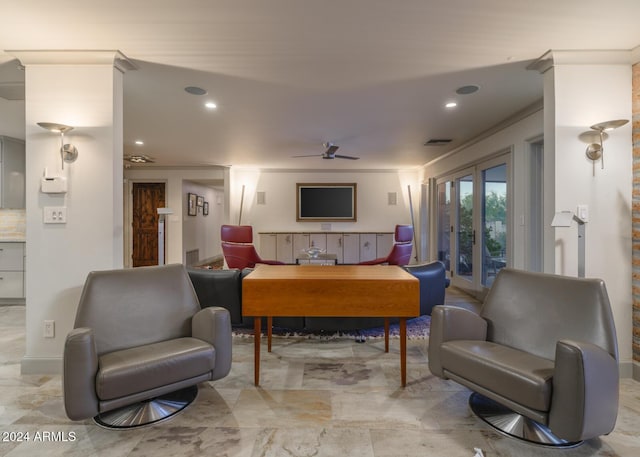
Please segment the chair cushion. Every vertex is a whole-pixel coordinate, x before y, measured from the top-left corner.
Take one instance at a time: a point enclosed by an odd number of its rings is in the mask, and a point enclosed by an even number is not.
[[[441,347],[441,361],[444,369],[515,402],[536,410],[543,411],[549,411],[552,388],[552,377],[554,369],[554,362],[510,347],[485,341],[454,340],[443,343]]]
[[[98,398],[102,400],[109,400],[122,397],[177,382],[204,374],[212,370],[215,364],[215,349],[208,343],[195,338],[185,337],[122,350],[102,355],[99,359],[98,373],[96,379],[96,390]]]

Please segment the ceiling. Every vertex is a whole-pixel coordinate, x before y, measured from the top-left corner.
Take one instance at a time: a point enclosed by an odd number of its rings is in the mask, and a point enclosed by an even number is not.
[[[640,44],[640,0],[535,0],[404,0],[398,3],[386,0],[229,0],[165,0],[57,1],[53,9],[49,1],[0,1],[0,134],[24,137],[24,101],[7,100],[25,78],[12,56],[1,50],[46,49],[118,49],[138,67],[124,75],[124,154],[145,154],[156,159],[155,166],[221,165],[308,169],[357,169],[408,168],[420,166],[463,144],[542,98],[542,75],[525,67],[548,50],[633,49]],[[324,141],[339,145],[338,154],[360,156],[360,160],[321,160]],[[457,95],[456,89],[467,84],[480,86],[475,94]],[[207,96],[195,96],[183,91],[188,85],[207,89]],[[423,146],[428,139],[452,139],[446,146]],[[217,103],[215,111],[204,107],[205,100]],[[454,100],[459,106],[449,110],[443,105]],[[291,158],[311,153],[316,157]]]

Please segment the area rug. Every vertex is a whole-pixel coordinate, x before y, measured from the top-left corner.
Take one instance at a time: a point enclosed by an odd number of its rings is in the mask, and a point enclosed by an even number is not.
[[[274,336],[289,338],[327,339],[348,338],[354,338],[359,341],[384,337],[384,327],[378,327],[345,331],[330,332],[318,331],[296,330],[274,327],[272,332]],[[430,316],[426,315],[407,320],[407,339],[424,339],[429,336],[430,322]],[[253,328],[238,327],[233,329],[233,335],[239,337],[253,337]],[[399,338],[399,324],[390,324],[389,334],[391,338]]]

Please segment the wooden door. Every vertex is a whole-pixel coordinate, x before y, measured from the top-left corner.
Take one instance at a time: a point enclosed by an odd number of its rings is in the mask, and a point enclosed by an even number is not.
[[[133,267],[144,266],[158,265],[158,219],[157,208],[161,207],[165,207],[165,183],[133,183],[132,224],[133,253],[132,255]]]

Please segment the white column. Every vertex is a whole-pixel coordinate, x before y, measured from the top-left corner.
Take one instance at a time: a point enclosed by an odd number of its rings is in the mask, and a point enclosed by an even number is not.
[[[90,271],[118,268],[123,266],[123,165],[123,65],[127,60],[117,51],[84,52],[66,51],[9,51],[25,64],[26,178],[26,353],[22,362],[22,373],[60,373],[64,338],[73,327],[76,309],[85,278]],[[73,126],[74,130],[65,135],[65,142],[75,145],[79,151],[77,161],[61,168],[59,135],[40,128],[37,122],[53,122]],[[65,194],[46,194],[41,192],[40,181],[46,168],[50,175],[66,176],[69,191]],[[63,224],[44,224],[43,209],[49,206],[65,206],[67,221]],[[53,339],[43,337],[44,320],[55,320],[55,335]]]
[[[605,280],[616,324],[622,373],[623,377],[631,375],[632,248],[631,243],[632,153],[631,123],[610,132],[604,142],[604,170],[597,161],[594,176],[592,162],[585,155],[586,145],[594,140],[584,140],[584,133],[590,131],[590,125],[610,120],[632,118],[632,76],[631,55],[630,51],[606,51],[584,52],[552,51],[539,61],[545,74],[545,162],[545,174],[551,166],[553,172],[545,175],[545,188],[553,194],[545,200],[545,221],[550,220],[555,211],[567,210],[575,212],[578,205],[589,205],[589,219],[586,225],[586,276]],[[545,241],[552,246],[551,272],[577,277],[578,257],[578,230],[575,222],[571,227],[554,229]]]

